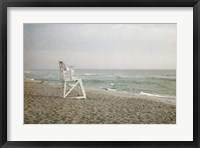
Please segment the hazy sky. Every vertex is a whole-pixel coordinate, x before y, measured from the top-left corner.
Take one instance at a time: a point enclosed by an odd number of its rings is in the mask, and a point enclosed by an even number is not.
[[[176,24],[24,24],[24,69],[53,69],[58,68],[58,61],[61,60],[65,62],[65,65],[71,65],[76,67],[74,68],[82,68],[122,69],[176,69],[176,46],[177,38],[176,40],[177,33]]]

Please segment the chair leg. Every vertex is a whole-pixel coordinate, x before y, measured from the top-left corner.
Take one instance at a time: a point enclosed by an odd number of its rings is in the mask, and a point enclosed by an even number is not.
[[[83,96],[86,101],[86,95],[85,91],[82,80],[80,78],[80,85]]]
[[[72,88],[71,86],[71,88],[64,96],[64,98],[68,96],[71,91],[78,85],[79,81],[78,80]]]
[[[72,86],[66,83],[66,84],[70,89]],[[73,90],[77,93],[79,92],[77,90]]]
[[[63,82],[63,98],[65,98],[66,90],[66,82]]]
[[[77,81],[73,87],[72,86],[68,92],[66,92],[67,85],[70,86],[66,83],[68,82],[63,82],[63,86],[64,84],[63,89],[64,89],[63,92],[63,98],[66,98],[75,87],[79,84],[81,89],[82,93],[83,96],[75,97],[70,97],[73,98],[84,98],[86,101],[86,95],[83,84],[82,80],[81,79]]]

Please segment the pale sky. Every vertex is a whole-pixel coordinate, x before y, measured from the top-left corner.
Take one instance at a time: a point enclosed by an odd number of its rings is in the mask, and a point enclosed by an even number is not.
[[[75,66],[76,69],[84,68],[89,69],[176,69],[176,61],[177,31],[176,24],[24,24],[24,69],[57,69],[59,60],[64,61],[65,65]]]

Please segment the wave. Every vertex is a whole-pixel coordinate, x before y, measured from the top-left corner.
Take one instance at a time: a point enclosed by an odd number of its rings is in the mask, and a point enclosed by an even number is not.
[[[24,73],[28,74],[32,72],[29,71],[25,71]]]
[[[89,80],[84,80],[85,83],[93,84],[98,83],[105,83],[105,81],[98,79],[93,79]]]
[[[116,84],[114,83],[110,83],[111,86],[112,84],[112,86]]]
[[[146,93],[141,91],[140,94],[141,95],[151,96],[155,97],[166,98],[174,98],[172,99],[176,98],[174,96],[162,95],[154,94]]]
[[[117,91],[114,89],[109,88],[105,88],[99,87],[102,89],[115,92]]]
[[[164,77],[150,77],[152,78],[148,78],[151,79],[163,80],[172,81],[176,81],[176,78],[172,78],[168,77],[170,78]]]
[[[97,74],[94,73],[86,73],[83,75],[88,76],[92,76]]]
[[[106,73],[84,73],[85,76],[105,76],[112,77],[114,75],[110,75]]]
[[[163,75],[167,76],[177,76],[175,74],[171,74],[166,73],[166,74]]]
[[[30,78],[26,78],[24,79],[30,81],[38,83],[44,82],[41,80],[31,78],[29,79]]]
[[[116,90],[115,89],[107,88],[107,90],[116,92]]]

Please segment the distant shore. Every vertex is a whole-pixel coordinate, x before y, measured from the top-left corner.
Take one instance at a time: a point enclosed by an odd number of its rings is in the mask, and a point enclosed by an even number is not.
[[[81,99],[63,98],[61,97],[62,91],[61,86],[55,85],[46,84],[39,81],[34,82],[25,80],[24,85],[24,123],[27,124],[176,124],[176,100],[174,99],[161,98],[149,96],[139,95],[132,95],[114,92],[108,90],[89,88],[85,88],[86,90],[87,100]]]

